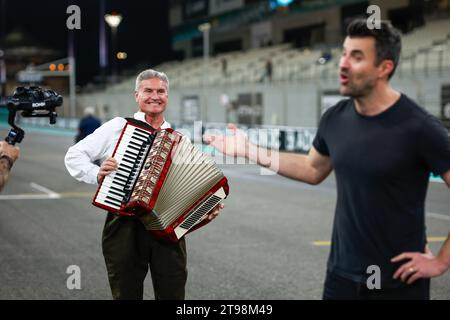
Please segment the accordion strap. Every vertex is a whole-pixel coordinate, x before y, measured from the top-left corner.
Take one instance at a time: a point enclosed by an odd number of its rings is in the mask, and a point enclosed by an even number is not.
[[[138,120],[133,118],[127,118],[129,117],[125,118],[127,121],[127,122],[138,126],[143,127],[149,130],[155,131],[156,129],[151,126],[147,123],[143,121]]]

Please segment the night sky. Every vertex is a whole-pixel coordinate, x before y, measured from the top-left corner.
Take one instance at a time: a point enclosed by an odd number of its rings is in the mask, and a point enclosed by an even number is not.
[[[77,4],[81,10],[81,30],[75,30],[77,66],[77,84],[83,85],[92,80],[100,73],[99,64],[99,22],[100,0],[42,0],[36,1],[14,0],[0,0],[0,28],[3,35],[18,29],[23,30],[43,46],[56,49],[62,52],[61,58],[67,56],[68,29],[66,27],[66,21],[69,16],[66,12],[68,5]],[[121,70],[135,66],[139,63],[143,63],[150,67],[171,59],[171,46],[168,16],[168,0],[105,0],[106,14],[115,11],[123,14],[123,19],[118,29],[118,50],[127,52],[128,58],[120,63]],[[110,26],[106,25],[107,37],[109,49],[112,47]]]

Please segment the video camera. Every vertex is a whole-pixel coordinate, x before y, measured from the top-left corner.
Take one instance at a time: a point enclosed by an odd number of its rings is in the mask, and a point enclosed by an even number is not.
[[[0,106],[5,106],[9,109],[8,123],[12,128],[5,139],[9,144],[13,145],[21,142],[24,137],[25,132],[15,124],[16,112],[22,111],[21,115],[24,117],[49,117],[50,124],[55,124],[57,115],[55,108],[62,105],[63,101],[63,97],[52,90],[43,90],[39,87],[30,86],[32,87],[17,87],[15,90],[13,95],[7,97],[0,102]]]

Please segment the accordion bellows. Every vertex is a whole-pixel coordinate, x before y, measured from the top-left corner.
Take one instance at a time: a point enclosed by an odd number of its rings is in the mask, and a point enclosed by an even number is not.
[[[134,122],[128,122],[124,128],[113,155],[119,165],[119,170],[105,177],[100,185],[93,200],[93,205],[124,215],[137,216],[148,230],[158,237],[176,241],[186,234],[206,224],[208,220],[201,219],[228,195],[229,189],[226,177],[210,157],[199,150],[188,139],[172,129],[155,130],[150,127],[141,126]]]

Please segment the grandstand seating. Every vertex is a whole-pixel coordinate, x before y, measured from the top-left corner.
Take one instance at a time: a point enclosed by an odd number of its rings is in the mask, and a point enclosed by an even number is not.
[[[171,87],[199,87],[206,81],[207,86],[260,82],[265,71],[265,64],[268,59],[272,60],[273,68],[272,81],[288,81],[306,79],[337,77],[338,71],[337,67],[341,51],[340,47],[325,48],[332,55],[332,59],[322,64],[318,62],[324,48],[293,48],[289,43],[275,46],[253,49],[247,51],[219,54],[209,58],[207,70],[202,57],[178,61],[166,62],[153,68],[167,73],[171,81]],[[407,34],[403,35],[402,40],[403,45],[401,62],[398,68],[400,76],[409,72],[427,73],[446,70],[450,69],[450,19],[430,21],[424,27],[418,28]],[[129,91],[133,85],[133,79],[129,79],[107,89],[110,91],[117,92]],[[227,77],[222,74],[222,59],[227,59]]]

